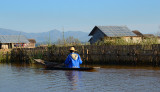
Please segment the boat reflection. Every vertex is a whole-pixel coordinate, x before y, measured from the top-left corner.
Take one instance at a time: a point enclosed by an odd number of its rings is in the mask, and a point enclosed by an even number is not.
[[[81,85],[81,81],[80,83],[81,79],[81,71],[66,71],[65,74],[67,78],[69,81],[69,85],[71,86],[71,90],[76,90],[80,89]]]

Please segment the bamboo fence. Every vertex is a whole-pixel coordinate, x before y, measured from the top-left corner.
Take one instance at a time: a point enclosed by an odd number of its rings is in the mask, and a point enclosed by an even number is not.
[[[157,45],[106,45],[108,46],[102,45],[101,46],[95,45],[89,45],[79,46],[75,46],[76,49],[78,54],[80,54],[81,58],[85,64],[108,64],[125,65],[123,64],[132,65],[148,65],[159,66],[160,64],[160,44],[155,44]],[[52,47],[38,48],[30,48],[16,49],[12,50],[11,55],[11,60],[22,61],[28,62],[28,60],[35,58],[40,58],[48,61],[55,62],[64,62],[66,58],[69,53],[69,48],[71,47],[62,47],[50,46]]]

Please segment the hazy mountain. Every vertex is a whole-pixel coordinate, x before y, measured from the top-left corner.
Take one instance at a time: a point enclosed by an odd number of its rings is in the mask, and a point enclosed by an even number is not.
[[[6,29],[0,28],[0,35],[24,35],[29,39],[36,39],[37,42],[47,42],[52,41],[50,42],[55,42],[59,39],[62,39],[63,37],[63,32],[59,30],[57,30],[55,29],[47,32],[35,33],[29,33],[17,31],[9,29]],[[87,42],[88,41],[90,37],[87,35],[90,33],[78,31],[66,31],[68,32],[64,32],[64,37],[66,38],[70,36],[73,36],[74,38],[78,38],[79,40],[83,42]]]

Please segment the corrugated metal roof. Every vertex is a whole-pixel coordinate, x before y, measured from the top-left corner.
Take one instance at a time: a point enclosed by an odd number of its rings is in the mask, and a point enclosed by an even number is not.
[[[0,35],[0,43],[29,43],[29,42],[25,36],[21,35]]]
[[[126,26],[97,26],[106,36],[111,37],[116,37],[129,36],[136,36],[136,34],[135,34],[129,30]]]

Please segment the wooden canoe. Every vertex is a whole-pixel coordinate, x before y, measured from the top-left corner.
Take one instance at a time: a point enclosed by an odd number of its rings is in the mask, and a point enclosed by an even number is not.
[[[45,66],[45,69],[50,70],[72,70],[85,71],[93,70],[97,68],[101,68],[99,67],[86,67],[74,68],[70,68],[64,67],[64,65],[63,64],[59,64],[54,62],[50,62],[39,59],[34,59],[36,62],[37,63],[41,64]]]
[[[87,71],[95,69],[94,67],[86,67],[74,68],[61,67],[46,67],[47,70],[74,70],[83,71]]]

